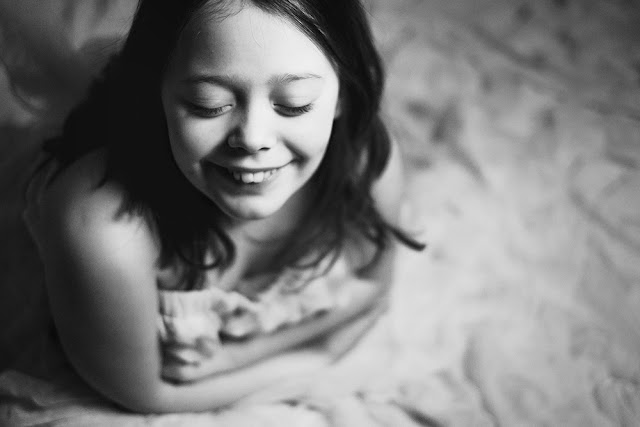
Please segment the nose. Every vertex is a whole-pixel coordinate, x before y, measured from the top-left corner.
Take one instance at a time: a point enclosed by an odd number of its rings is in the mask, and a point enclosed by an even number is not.
[[[236,127],[229,136],[228,141],[228,145],[233,148],[242,149],[250,153],[252,153],[271,148],[276,143],[276,138],[274,126],[274,121],[270,114],[272,110],[270,105],[262,105],[258,103],[251,103],[241,113]]]

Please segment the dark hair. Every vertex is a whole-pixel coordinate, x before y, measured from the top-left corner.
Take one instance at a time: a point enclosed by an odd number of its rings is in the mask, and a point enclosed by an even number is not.
[[[229,237],[218,225],[223,215],[215,204],[188,182],[175,163],[170,149],[160,90],[164,73],[180,34],[191,18],[206,5],[206,12],[218,14],[227,12],[230,0],[141,0],[128,37],[121,52],[114,57],[91,87],[87,99],[69,115],[61,136],[45,145],[66,166],[83,154],[99,147],[107,147],[107,167],[104,181],[115,180],[128,191],[120,213],[143,214],[157,230],[161,243],[160,263],[165,265],[180,259],[186,267],[184,281],[189,288],[199,286],[204,276],[204,269],[227,266],[233,261],[235,249]],[[378,114],[385,79],[382,64],[373,42],[366,15],[359,0],[250,0],[251,4],[268,12],[288,19],[314,42],[334,65],[339,79],[342,113],[335,121],[326,154],[314,176],[316,193],[314,203],[279,259],[281,266],[315,267],[329,257],[336,259],[350,236],[358,235],[375,244],[376,258],[388,244],[391,234],[415,250],[424,247],[402,231],[387,224],[376,209],[371,194],[372,184],[384,169],[390,154],[390,138]],[[207,265],[205,258],[207,250],[213,251],[213,262]]]

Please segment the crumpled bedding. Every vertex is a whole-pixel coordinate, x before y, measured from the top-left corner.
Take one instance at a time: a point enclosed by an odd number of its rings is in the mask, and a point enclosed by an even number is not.
[[[13,371],[2,373],[6,385],[1,400],[19,402],[11,415],[26,425],[49,422],[53,425],[256,426],[422,426],[427,425],[640,426],[640,147],[640,10],[630,2],[599,0],[545,2],[496,0],[371,1],[367,2],[389,75],[384,111],[405,155],[413,220],[430,246],[424,253],[401,251],[391,307],[369,336],[338,364],[316,375],[279,385],[234,407],[213,413],[145,416],[124,413],[100,399],[70,373],[61,372],[56,382],[43,382]],[[46,2],[0,0],[0,150],[1,242],[0,251],[0,368],[22,358],[20,352],[49,322],[41,289],[41,271],[34,249],[20,221],[22,185],[42,137],[52,132],[125,31],[133,2],[58,0]]]

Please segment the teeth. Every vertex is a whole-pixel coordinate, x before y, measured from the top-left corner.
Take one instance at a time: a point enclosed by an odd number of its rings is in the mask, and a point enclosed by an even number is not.
[[[271,169],[273,170],[264,171],[253,173],[248,173],[240,172],[229,170],[229,172],[233,178],[237,181],[242,182],[246,184],[255,183],[261,183],[270,179],[280,170],[278,169]]]

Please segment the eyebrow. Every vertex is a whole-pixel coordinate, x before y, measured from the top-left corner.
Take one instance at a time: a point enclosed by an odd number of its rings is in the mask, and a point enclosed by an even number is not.
[[[242,79],[236,75],[225,75],[203,74],[197,74],[183,79],[183,83],[190,84],[206,83],[230,87],[238,86],[242,81]],[[311,73],[296,74],[284,73],[286,74],[276,75],[269,78],[268,83],[272,85],[280,85],[302,80],[321,80],[324,78],[319,75]]]
[[[287,73],[280,75],[274,76],[268,80],[270,84],[284,84],[291,83],[296,81],[314,79],[318,79],[322,80],[323,78],[316,74],[311,73],[297,74],[291,74]]]

